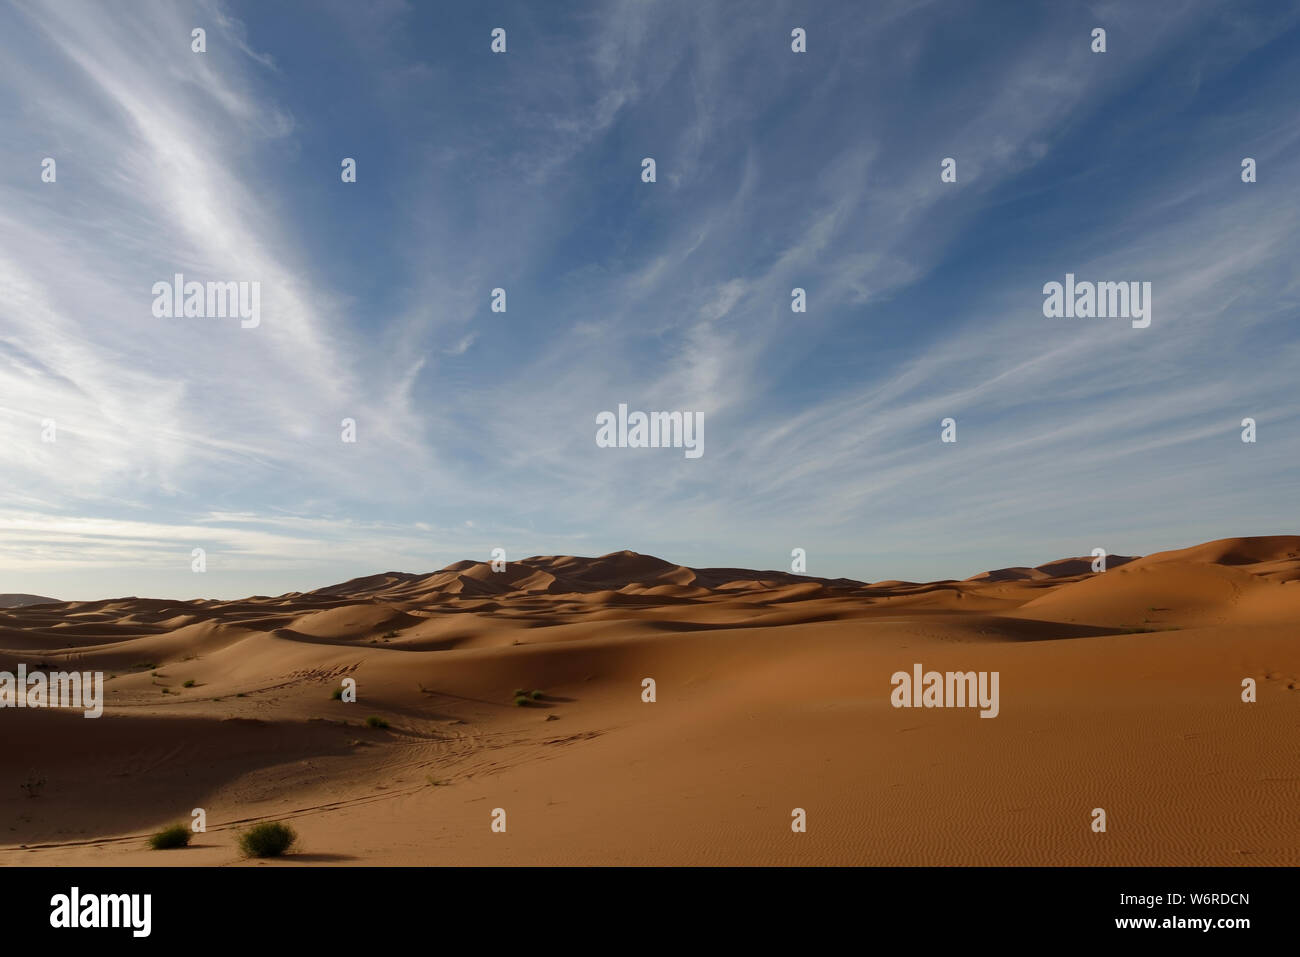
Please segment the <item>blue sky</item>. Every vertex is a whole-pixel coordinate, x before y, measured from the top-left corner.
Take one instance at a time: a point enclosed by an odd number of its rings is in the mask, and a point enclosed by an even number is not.
[[[687,564],[788,568],[793,547],[807,549],[809,574],[867,579],[952,577],[1090,552],[1143,553],[1229,535],[1293,533],[1300,444],[1299,158],[1300,5],[1293,3],[643,3],[16,3],[0,9],[0,590],[70,598],[274,595],[384,570],[426,571],[463,558],[639,550]],[[1153,321],[1044,319],[1042,286],[1070,272],[1082,279],[1152,282]],[[153,317],[151,285],[179,272],[192,279],[260,282],[262,322]],[[595,415],[618,407],[703,413],[706,451],[597,448]],[[942,158],[957,159],[958,183],[940,182]],[[1258,183],[1241,182],[1241,158],[1257,159]],[[807,54],[790,51],[792,28],[807,29]],[[342,157],[357,159],[357,183],[340,181]],[[944,417],[957,419],[958,442],[939,442]],[[1090,52],[1092,28],[1107,29],[1107,53]],[[507,53],[489,51],[492,28],[507,30]],[[808,312],[790,312],[794,286],[807,289]],[[1258,420],[1258,442],[1239,440],[1245,416]],[[342,418],[356,419],[358,442],[340,442]],[[190,51],[192,28],[207,30],[207,53]],[[190,571],[192,548],[207,550],[207,573]],[[56,158],[57,182],[41,182],[42,158]],[[657,160],[657,183],[640,181],[645,156]],[[494,287],[507,290],[507,312],[489,310]]]

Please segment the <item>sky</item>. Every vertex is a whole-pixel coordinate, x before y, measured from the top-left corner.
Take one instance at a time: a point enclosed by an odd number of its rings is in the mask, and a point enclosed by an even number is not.
[[[810,576],[933,580],[1081,554],[1143,554],[1229,536],[1294,533],[1300,458],[1300,110],[1300,2],[635,2],[13,2],[0,6],[0,587],[66,599],[274,595],[389,570],[426,572],[462,559],[637,550],[687,565],[790,569],[792,549],[804,548]],[[1150,327],[1115,318],[1045,318],[1044,284],[1083,280],[1151,282]],[[625,402],[630,410],[693,412],[704,420],[704,450],[598,447],[596,416]],[[153,285],[179,273],[189,280],[258,283],[261,319],[155,316]],[[791,311],[793,288],[806,290],[807,312]],[[956,183],[941,180],[943,159],[956,160]],[[1242,182],[1244,157],[1256,160],[1256,182]],[[1241,441],[1245,417],[1256,420],[1256,442]],[[356,160],[356,182],[343,182],[343,158]]]

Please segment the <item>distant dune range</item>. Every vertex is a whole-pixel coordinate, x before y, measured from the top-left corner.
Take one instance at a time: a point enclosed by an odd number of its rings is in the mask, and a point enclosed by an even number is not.
[[[59,604],[57,599],[27,594],[0,594],[0,609],[22,607],[40,604]]]
[[[629,551],[593,558],[541,556],[510,563],[504,574],[468,560],[431,574],[384,573],[308,592],[233,601],[122,600],[56,603],[34,596],[2,596],[0,669],[97,670],[109,675],[104,718],[50,710],[0,710],[6,756],[0,764],[0,864],[225,864],[237,861],[235,833],[253,820],[289,819],[302,836],[302,851],[282,863],[477,864],[917,864],[1298,865],[1300,853],[1300,535],[1232,539],[1131,559],[1113,555],[1100,575],[1087,557],[987,572],[964,581],[863,583],[740,569],[692,569]],[[1000,716],[988,721],[971,709],[893,709],[889,676],[917,662],[927,670],[1000,671]],[[143,836],[205,807],[209,830],[183,851],[148,851]],[[330,698],[345,676],[357,680],[359,703]],[[791,810],[806,809],[808,833],[791,833]],[[1258,703],[1241,702],[1242,679],[1257,680]],[[1107,833],[1090,831],[1094,807],[1107,809]],[[490,831],[492,809],[506,809],[507,833]],[[644,677],[656,679],[657,702],[641,702]],[[524,707],[514,703],[516,689],[543,693]]]

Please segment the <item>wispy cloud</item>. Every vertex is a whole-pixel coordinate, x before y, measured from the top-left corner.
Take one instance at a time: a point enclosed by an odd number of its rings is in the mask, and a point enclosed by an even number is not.
[[[361,22],[342,4],[287,31],[256,5],[20,3],[1,12],[0,286],[0,564],[16,589],[91,594],[175,562],[177,593],[188,587],[188,549],[209,543],[225,560],[227,594],[323,584],[314,577],[433,567],[499,544],[537,553],[639,547],[690,562],[778,565],[806,546],[818,574],[929,577],[1106,548],[1134,551],[1274,527],[1289,503],[1286,470],[1296,456],[1297,213],[1288,196],[1300,131],[1285,91],[1293,87],[1296,10],[1184,3],[1177,18],[1129,5],[1052,5],[999,25],[937,5],[609,4],[566,18],[524,3],[500,10],[511,52],[492,56],[482,18],[394,1]],[[1065,274],[1154,283],[1153,327],[1043,319],[1041,285]],[[702,459],[594,446],[595,414],[618,405],[704,412],[708,450]],[[262,326],[152,317],[150,286],[174,275],[261,282]],[[1235,434],[1247,414],[1260,420],[1261,443],[1244,447]],[[303,45],[332,50],[339,68],[321,75]],[[1106,25],[1112,52],[1090,54],[1087,30]],[[1239,182],[1240,156],[1260,159],[1260,183]],[[789,53],[791,26],[809,29],[809,53]],[[341,157],[359,157],[358,183],[339,182]],[[958,444],[939,443],[939,419],[958,420]],[[39,159],[58,158],[58,184],[40,182]],[[640,183],[641,157],[657,158],[659,182]],[[957,158],[958,184],[940,182],[939,161]],[[190,52],[192,27],[208,29],[208,53]],[[790,312],[792,287],[807,290],[808,313]],[[508,312],[489,311],[492,288],[508,290]],[[343,419],[356,421],[358,442],[341,442]]]

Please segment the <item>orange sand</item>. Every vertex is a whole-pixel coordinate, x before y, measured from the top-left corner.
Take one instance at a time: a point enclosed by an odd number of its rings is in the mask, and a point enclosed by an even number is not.
[[[102,670],[107,676],[105,717],[86,721],[79,712],[0,710],[7,756],[0,768],[0,864],[225,864],[237,862],[236,831],[254,820],[290,820],[301,836],[301,851],[274,864],[1074,864],[1149,865],[1300,864],[1300,536],[1228,540],[1126,561],[1092,575],[1086,558],[987,573],[961,582],[863,584],[743,570],[685,568],[627,551],[597,558],[541,557],[511,564],[504,575],[468,561],[426,576],[387,573],[308,593],[225,602],[125,599],[0,610],[0,668]],[[972,709],[893,709],[889,676],[918,662],[928,670],[1000,671],[1000,716],[988,721]],[[185,851],[151,852],[145,835],[205,807],[209,826]],[[345,675],[358,681],[358,704],[330,700]],[[524,708],[512,705],[515,688],[544,690],[544,698]],[[1241,702],[1242,678],[1257,679],[1258,702]],[[1092,808],[1107,809],[1107,833],[1091,832]],[[806,809],[808,833],[791,832],[791,810]],[[506,809],[507,833],[490,830],[492,809]],[[641,701],[644,677],[656,679],[657,702]],[[46,780],[30,798],[20,786],[30,776]],[[386,718],[389,729],[366,728],[368,715]]]

